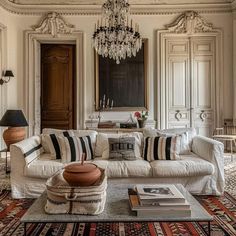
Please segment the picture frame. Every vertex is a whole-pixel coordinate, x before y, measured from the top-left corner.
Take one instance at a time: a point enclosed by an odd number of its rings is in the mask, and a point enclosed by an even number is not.
[[[113,99],[114,103],[112,109],[106,109],[102,111],[126,111],[149,110],[149,104],[148,97],[149,99],[148,82],[148,39],[143,39],[143,44],[141,50],[138,52],[136,57],[132,57],[121,60],[121,64],[116,64],[115,60],[107,58],[100,57],[94,50],[95,56],[95,109],[97,112],[100,108],[100,100],[103,100],[104,95],[112,101]],[[132,86],[132,89],[129,88]]]

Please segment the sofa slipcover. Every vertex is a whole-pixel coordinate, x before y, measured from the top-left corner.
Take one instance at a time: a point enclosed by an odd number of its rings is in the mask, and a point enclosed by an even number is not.
[[[109,161],[108,166],[106,170],[106,175],[107,173],[108,178],[117,177],[125,178],[130,177],[151,177],[152,175],[151,167],[149,163],[149,162],[142,160],[136,160],[132,161]]]
[[[108,177],[108,181],[113,181],[132,183],[181,183],[193,194],[221,195],[224,190],[224,148],[223,144],[215,140],[195,135],[191,141],[191,149],[193,153],[190,156],[186,155],[181,156],[181,160],[175,161],[158,161],[148,162],[142,159],[132,161],[122,160],[123,161],[105,160],[101,158],[96,158],[92,161],[100,167],[105,169]],[[28,145],[32,142],[38,142],[40,136],[33,136],[19,143],[10,146],[11,158],[11,185],[13,198],[34,198],[39,197],[41,193],[45,190],[46,179],[59,169],[64,167],[60,161],[51,159],[49,155],[43,154],[39,155],[32,163],[27,164],[24,157],[22,145]]]
[[[154,161],[150,163],[152,168],[152,173],[153,177],[188,177],[199,176],[212,175],[214,172],[214,165],[207,161],[203,160],[195,155],[196,154],[193,154],[189,155],[181,155],[180,158],[182,159],[172,161],[160,160]]]

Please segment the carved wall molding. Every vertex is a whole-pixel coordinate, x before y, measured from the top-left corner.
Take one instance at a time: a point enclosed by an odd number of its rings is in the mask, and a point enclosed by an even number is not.
[[[75,28],[75,26],[67,23],[65,21],[59,13],[53,12],[49,12],[51,13],[47,13],[46,15],[38,26],[33,26],[32,28],[37,32],[38,32],[46,34],[50,34],[54,37],[58,37],[58,34],[69,34],[73,32]]]
[[[32,5],[22,5],[6,0],[0,0],[0,6],[4,9],[14,14],[25,15],[43,15],[47,12],[57,12],[63,15],[72,15],[70,16],[79,15],[101,15],[101,5],[88,5],[84,4],[64,5],[49,5],[44,4]],[[232,4],[228,2],[222,3],[218,3],[212,4],[203,4],[205,3],[197,4],[161,4],[163,3],[155,4],[131,4],[131,15],[166,15],[180,13],[184,11],[192,10],[194,7],[194,10],[200,13],[207,13],[211,14],[218,13],[225,13],[232,12]]]
[[[175,33],[183,33],[190,34],[208,32],[212,32],[214,31],[213,26],[211,23],[209,23],[204,19],[198,13],[194,11],[186,11],[177,18],[173,23],[166,25],[166,29],[170,32]]]

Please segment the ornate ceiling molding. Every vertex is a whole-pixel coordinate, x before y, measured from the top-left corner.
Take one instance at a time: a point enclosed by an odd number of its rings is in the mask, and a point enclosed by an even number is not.
[[[206,32],[212,32],[214,31],[213,26],[211,23],[209,23],[195,11],[186,11],[177,18],[173,23],[166,25],[166,29],[170,32],[177,33],[183,33],[190,34]]]
[[[131,14],[136,15],[164,15],[182,13],[180,12],[191,10],[193,9],[199,13],[213,13],[232,12],[232,6],[230,2],[226,1],[214,3],[204,4],[206,3],[194,4],[164,4],[158,1],[157,0],[158,4],[131,4]],[[8,0],[0,0],[0,6],[10,12],[15,14],[26,15],[43,15],[47,12],[53,12],[51,11],[57,12],[63,15],[101,15],[101,5],[96,4],[94,5],[83,4],[65,5],[54,5],[56,4],[50,5],[45,4],[31,5],[23,5],[17,4]]]
[[[69,34],[73,32],[75,28],[74,25],[69,24],[65,22],[65,21],[59,13],[53,12],[49,12],[51,13],[47,13],[46,15],[38,26],[34,26],[32,27],[35,31],[46,34],[50,34],[54,37],[57,37],[59,33],[60,34]]]

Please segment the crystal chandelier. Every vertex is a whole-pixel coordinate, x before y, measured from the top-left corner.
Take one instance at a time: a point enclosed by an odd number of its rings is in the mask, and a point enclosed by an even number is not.
[[[121,59],[125,59],[127,57],[136,56],[137,52],[141,49],[142,45],[142,40],[139,32],[139,28],[136,23],[133,29],[133,23],[132,18],[129,23],[129,10],[130,6],[127,0],[107,0],[102,7],[102,18],[100,23],[95,24],[95,31],[92,38],[93,46],[99,55],[112,59],[116,60],[116,63],[119,64]]]

